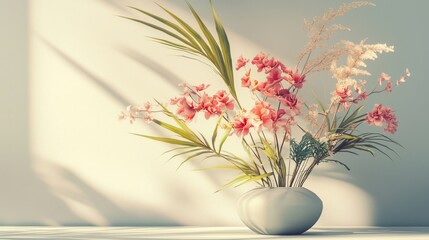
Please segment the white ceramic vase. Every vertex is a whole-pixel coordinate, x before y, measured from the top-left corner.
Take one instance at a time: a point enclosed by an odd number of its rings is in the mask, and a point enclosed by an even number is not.
[[[260,234],[277,235],[293,235],[302,234],[314,225],[320,217],[323,207],[322,201],[316,194],[303,187],[278,187],[276,188],[256,188],[242,195],[238,201],[238,213],[243,223],[253,231]]]

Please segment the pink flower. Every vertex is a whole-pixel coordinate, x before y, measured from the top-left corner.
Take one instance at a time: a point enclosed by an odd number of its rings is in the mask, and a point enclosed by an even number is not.
[[[241,79],[241,86],[244,87],[250,87],[251,83],[250,79],[250,75],[251,69],[248,69],[245,74]]]
[[[336,88],[336,92],[335,90],[334,95],[339,97],[340,98],[340,102],[343,103],[348,102],[346,101],[352,97],[352,91],[347,87],[337,86]]]
[[[387,126],[384,130],[384,131],[389,132],[393,134],[397,131],[397,128],[399,123],[391,108],[383,108],[381,104],[376,104],[376,105],[372,112],[368,113],[368,114],[365,119],[368,123],[370,125],[374,125],[380,127],[381,127],[384,121],[387,125]]]
[[[249,60],[250,59],[247,59],[243,58],[242,54],[237,60],[236,67],[237,72],[238,70],[246,65]]]
[[[277,60],[274,58],[268,58],[268,55],[261,52],[259,54],[255,56],[251,62],[254,65],[259,69],[256,71],[260,72],[265,69],[265,73],[269,73],[272,70],[276,68],[280,68],[283,72],[286,72],[287,70],[283,63],[281,61]]]
[[[267,81],[271,84],[278,83],[282,81],[283,79],[282,74],[281,76],[282,72],[279,68],[273,68],[269,73],[267,77]]]
[[[395,134],[397,130],[399,123],[396,119],[395,117],[395,120],[393,120],[389,122],[388,121],[387,127],[383,130],[392,134]]]
[[[258,69],[257,71],[260,72],[265,68],[265,64],[267,61],[267,55],[261,52],[259,54],[255,56],[251,62],[251,63],[255,65]]]
[[[199,102],[197,108],[198,111],[203,110],[205,111],[205,118],[208,119],[213,116],[215,115],[220,116],[222,113],[222,105],[213,97],[211,97],[205,93],[199,100]]]
[[[118,120],[120,121],[124,120],[129,119],[131,125],[135,120],[135,118],[129,114],[122,111],[118,116]]]
[[[143,107],[139,106],[131,105],[128,106],[126,112],[121,112],[118,117],[118,120],[122,120],[129,119],[129,120],[131,124],[137,119],[135,118],[140,118],[148,122],[152,121],[153,117],[151,111],[151,104],[148,102],[146,102]]]
[[[147,102],[144,104],[144,108],[146,111],[150,111],[151,107],[151,103],[149,102]]]
[[[288,89],[282,89],[281,91],[280,89],[278,100],[284,105],[288,107],[292,111],[294,115],[298,115],[300,113],[301,103],[298,99],[295,94],[290,93]],[[289,115],[293,115],[291,114],[289,113]]]
[[[382,85],[382,82],[386,81],[390,81],[391,77],[387,74],[383,72],[382,72],[378,80],[379,85]]]
[[[382,125],[384,118],[383,119],[384,113],[384,109],[383,109],[381,104],[378,104],[373,110],[372,112],[368,113],[368,114],[365,119],[368,123],[370,125],[374,125],[379,127],[382,126]]]
[[[200,92],[201,91],[205,90],[206,89],[210,86],[210,84],[204,85],[206,84],[201,84],[196,86],[195,87],[196,91]]]
[[[385,90],[388,92],[392,92],[392,84],[389,80],[386,85]]]
[[[173,99],[172,98],[171,103],[177,105],[178,108],[176,113],[184,118],[184,120],[189,121],[191,121],[194,117],[197,111],[197,110],[195,107],[194,101],[189,97],[187,96],[181,96],[183,97]]]
[[[233,130],[231,134],[235,134],[234,133],[238,136],[246,136],[249,132],[249,131],[253,126],[249,117],[244,115],[245,114],[241,114],[237,116],[236,116],[232,122],[232,124]]]
[[[281,88],[281,85],[278,83],[271,84],[267,81],[261,83],[259,83],[256,85],[254,89],[258,91],[264,95],[268,97],[273,97],[277,95]]]
[[[358,99],[359,100],[363,101],[367,99],[367,93],[365,92],[363,92],[359,94]]]
[[[292,74],[287,75],[286,77],[286,81],[288,82],[296,88],[300,89],[301,87],[302,89],[303,84],[305,81],[305,74],[303,75],[299,74],[297,69],[296,72]]]
[[[252,116],[253,121],[254,121],[253,125],[259,127],[259,131],[263,125],[265,127],[269,130],[271,130],[273,126],[273,122],[277,117],[276,111],[274,110],[270,104],[264,101],[260,101],[262,102],[257,102],[250,112]]]
[[[214,100],[215,100],[219,103],[221,107],[224,107],[230,110],[233,110],[234,108],[234,103],[233,105],[234,100],[233,99],[229,97],[225,90],[220,90],[213,96]]]

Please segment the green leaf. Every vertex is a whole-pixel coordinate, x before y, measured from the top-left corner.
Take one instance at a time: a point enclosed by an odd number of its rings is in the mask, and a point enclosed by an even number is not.
[[[196,140],[193,142],[199,145],[204,145],[203,141],[199,139],[199,137],[180,119],[159,102],[156,100],[155,100],[163,110],[163,113],[167,116],[171,118],[178,124],[181,129],[185,131],[187,135],[192,136],[192,139]]]
[[[263,144],[264,147],[263,150],[265,154],[268,158],[272,160],[276,160],[277,159],[277,155],[275,150],[273,149],[271,145],[266,139],[262,138],[261,139],[261,140]]]
[[[238,170],[242,171],[237,166],[231,165],[217,165],[219,166],[214,166],[202,168],[194,169],[196,171],[203,171],[210,170],[227,169],[231,169]]]
[[[318,104],[322,110],[323,112],[323,116],[326,120],[326,124],[328,132],[332,131],[331,130],[331,123],[328,113],[327,114],[326,109],[324,105],[320,100],[316,98],[316,100]]]
[[[210,2],[212,10],[213,17],[215,21],[216,28],[219,40],[220,45],[222,50],[223,59],[225,66],[228,78],[229,86],[231,90],[231,93],[235,99],[237,99],[236,92],[235,94],[235,89],[233,75],[232,61],[231,57],[229,41],[227,35],[221,22],[220,19],[217,14],[213,5],[212,1],[210,0]]]
[[[179,156],[184,155],[198,151],[201,151],[201,148],[194,148],[192,149],[187,151],[183,151],[179,153],[175,154],[172,156],[171,156],[169,160],[171,160]]]
[[[131,134],[142,137],[157,141],[158,141],[170,144],[188,146],[194,147],[198,146],[198,145],[192,142],[184,141],[176,139],[164,137],[159,137],[147,135],[139,134],[135,133],[131,133]]]
[[[160,126],[164,128],[181,136],[182,137],[195,143],[199,143],[200,141],[199,139],[194,136],[194,135],[189,133],[182,129],[169,124],[156,119],[153,119],[153,122]]]
[[[189,41],[185,42],[183,42],[189,46],[192,46],[196,51],[201,52],[201,48],[200,48],[195,40],[185,31],[179,26],[176,24],[172,23],[172,22],[160,17],[143,10],[133,7],[129,7],[140,12],[160,22],[173,29],[187,39]],[[179,40],[178,38],[173,36],[175,38]]]
[[[199,44],[204,51],[207,57],[211,62],[213,58],[213,54],[211,51],[209,47],[202,37],[199,35],[197,31],[196,31],[188,24],[176,15],[167,9],[162,6],[158,4],[159,7],[161,8],[168,14],[172,17],[182,26],[184,30],[186,30],[189,35]],[[216,64],[214,61],[213,63],[216,65]]]
[[[177,170],[185,163],[194,158],[204,154],[211,153],[211,151],[201,151],[199,152],[198,152],[192,155],[187,157],[187,158],[183,160],[177,168]]]
[[[249,180],[249,176],[245,174],[243,174],[231,180],[222,186],[222,188],[217,190],[216,192],[218,192],[235,184],[237,184],[247,180],[248,178]]]
[[[150,23],[148,22],[133,18],[121,16],[120,17],[143,24],[157,30],[162,32],[184,43],[188,45],[192,44],[191,43],[185,39],[174,33],[168,30],[158,26]]]
[[[154,41],[158,43],[177,50],[185,52],[188,54],[192,55],[201,56],[200,52],[197,51],[191,48],[184,45],[172,42],[167,40],[154,37],[148,37],[150,38]]]
[[[350,168],[345,164],[337,160],[331,159],[325,159],[320,162],[333,162],[341,165],[347,169],[349,172],[350,170]]]
[[[233,187],[238,187],[242,185],[246,184],[250,182],[255,182],[260,180],[263,179],[267,178],[273,175],[273,172],[268,173],[255,176],[250,176],[248,180],[242,182],[235,186]]]
[[[200,28],[206,38],[208,43],[209,43],[211,51],[213,55],[215,61],[219,67],[219,71],[223,72],[225,67],[222,58],[222,54],[218,45],[216,41],[213,36],[204,23],[196,12],[191,5],[187,2],[187,4],[192,13]]]
[[[218,129],[222,119],[222,117],[219,117],[219,118],[216,125],[212,135],[212,143],[213,149],[216,153],[216,148],[215,144],[218,133]]]
[[[228,137],[232,129],[231,127],[227,129],[224,134],[220,142],[218,153],[220,153],[224,144]]]

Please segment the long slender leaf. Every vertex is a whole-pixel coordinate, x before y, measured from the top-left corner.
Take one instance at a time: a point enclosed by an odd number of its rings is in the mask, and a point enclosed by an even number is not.
[[[229,169],[240,170],[237,166],[231,165],[217,165],[219,166],[214,166],[202,168],[193,169],[196,171],[201,171],[212,170],[225,169]]]
[[[220,142],[219,148],[218,152],[220,153],[224,144],[229,136],[230,132],[231,132],[232,128],[228,128],[225,132]]]
[[[229,84],[230,89],[232,90],[231,93],[234,97],[236,100],[237,98],[235,91],[235,87],[234,85],[233,74],[232,61],[231,57],[229,41],[227,35],[223,26],[217,14],[213,5],[212,1],[210,0],[210,2],[212,10],[212,14],[215,21],[216,28],[219,40],[220,45],[222,50],[223,59],[225,66],[228,78]]]
[[[337,160],[333,159],[325,159],[320,162],[333,162],[341,165],[347,169],[349,172],[350,170],[350,168],[345,164]]]
[[[187,2],[187,4],[192,13],[200,28],[207,40],[209,44],[214,57],[215,62],[216,62],[219,67],[220,72],[222,72],[222,75],[225,75],[225,64],[224,64],[221,51],[215,39],[204,23],[191,5]]]
[[[147,138],[153,140],[162,142],[177,145],[181,145],[186,146],[197,147],[198,145],[192,142],[185,141],[171,138],[163,137],[159,137],[147,135],[139,134],[135,133],[131,133],[131,134],[142,137]]]
[[[211,153],[211,151],[200,151],[202,152],[198,152],[192,155],[187,157],[187,158],[183,160],[177,168],[177,170],[184,164],[190,160],[203,154]]]
[[[215,152],[216,152],[216,144],[215,146],[217,136],[218,134],[218,129],[220,125],[222,118],[223,117],[219,117],[219,118],[214,129],[212,136],[212,146]]]
[[[188,46],[192,46],[196,51],[201,52],[203,52],[202,51],[198,44],[191,35],[190,35],[178,25],[173,23],[172,22],[158,16],[150,13],[141,9],[134,7],[130,7],[132,6],[129,7],[140,12],[160,22],[173,29],[184,37],[190,42],[186,43]]]
[[[158,4],[159,7],[161,8],[168,14],[172,17],[189,33],[198,43],[202,48],[207,56],[208,56],[210,61],[212,61],[213,57],[213,53],[210,50],[210,48],[204,40],[198,33],[197,31],[196,31],[188,24],[176,15],[167,9],[162,6]],[[216,65],[214,61],[213,63]]]

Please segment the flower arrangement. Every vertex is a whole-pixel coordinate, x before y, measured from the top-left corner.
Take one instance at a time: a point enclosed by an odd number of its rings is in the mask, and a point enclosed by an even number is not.
[[[350,170],[343,162],[333,159],[334,155],[341,152],[355,154],[360,151],[367,152],[373,155],[378,152],[389,157],[388,152],[396,152],[388,144],[399,144],[384,133],[359,131],[360,125],[365,124],[383,127],[385,132],[393,134],[398,130],[398,121],[392,109],[379,103],[370,112],[364,112],[366,99],[374,95],[386,92],[390,93],[394,87],[406,82],[411,73],[406,69],[404,75],[394,82],[388,74],[381,72],[378,78],[372,78],[366,68],[368,60],[375,60],[380,53],[394,52],[394,47],[384,44],[369,44],[364,40],[357,43],[343,41],[333,44],[323,44],[338,30],[350,30],[343,25],[331,24],[332,19],[345,14],[350,9],[374,4],[367,2],[345,3],[336,10],[331,11],[304,23],[309,32],[309,42],[297,57],[296,66],[288,67],[280,60],[262,52],[250,59],[240,56],[233,67],[229,41],[223,26],[212,4],[212,14],[215,22],[217,39],[190,4],[187,4],[200,29],[194,28],[170,11],[160,6],[173,20],[168,20],[140,9],[132,8],[157,21],[159,25],[133,18],[127,18],[164,33],[170,37],[165,39],[153,38],[156,42],[194,56],[211,64],[225,84],[227,90],[215,90],[213,95],[209,93],[210,84],[204,83],[195,86],[183,83],[183,94],[171,99],[170,104],[162,104],[156,100],[156,104],[147,102],[144,106],[129,106],[126,112],[120,114],[119,119],[129,119],[131,123],[137,118],[153,123],[175,134],[175,137],[152,136],[140,134],[135,135],[174,145],[173,151],[179,151],[174,157],[183,156],[182,164],[194,158],[218,158],[225,162],[211,168],[224,168],[237,170],[240,174],[224,186],[236,186],[250,182],[255,182],[264,187],[301,187],[318,164],[326,162],[338,163]],[[320,71],[328,71],[336,81],[330,101],[327,105],[319,101],[314,104],[309,104],[300,97],[301,90],[311,78],[311,74]],[[210,137],[206,137],[188,125],[199,113],[207,119],[216,118],[217,122]],[[253,99],[252,107],[244,108],[236,91],[236,83],[234,79],[234,70],[241,75],[241,87],[246,88]],[[245,158],[224,150],[223,147],[230,138],[239,138],[247,155]],[[162,114],[172,121],[163,121],[155,114]],[[302,135],[300,140],[295,139],[297,132]],[[309,124],[303,125],[304,120]]]

